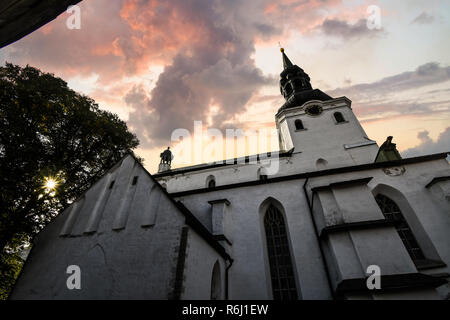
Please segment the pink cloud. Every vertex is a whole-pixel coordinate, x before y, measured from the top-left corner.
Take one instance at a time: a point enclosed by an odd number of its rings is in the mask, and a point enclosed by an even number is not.
[[[305,1],[283,0],[279,1],[259,0],[210,1],[198,0],[115,0],[81,1],[81,30],[69,30],[66,26],[67,13],[63,14],[44,27],[2,51],[2,57],[11,62],[21,64],[31,64],[65,79],[98,75],[98,80],[90,95],[107,107],[108,103],[116,105],[122,102],[126,110],[132,109],[129,122],[137,132],[144,144],[152,145],[170,138],[170,133],[174,128],[191,126],[194,120],[205,120],[213,103],[220,111],[212,117],[214,125],[219,127],[233,123],[233,117],[246,111],[249,104],[258,101],[258,90],[264,85],[270,84],[277,85],[277,80],[267,77],[255,65],[251,57],[256,43],[289,36],[290,31],[311,32],[327,18],[355,19],[363,14],[364,5],[355,8],[346,8],[340,0],[322,0]],[[148,76],[149,68],[162,65],[166,66],[156,82],[156,86],[150,93],[140,80],[130,81],[126,79]]]

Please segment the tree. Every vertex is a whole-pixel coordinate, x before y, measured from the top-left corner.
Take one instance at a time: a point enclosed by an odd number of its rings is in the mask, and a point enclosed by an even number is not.
[[[17,273],[18,250],[63,209],[86,190],[120,159],[137,146],[139,142],[135,135],[128,131],[126,124],[114,114],[100,109],[93,99],[70,90],[63,80],[29,66],[22,67],[7,63],[0,70],[0,269],[0,287],[9,287]]]

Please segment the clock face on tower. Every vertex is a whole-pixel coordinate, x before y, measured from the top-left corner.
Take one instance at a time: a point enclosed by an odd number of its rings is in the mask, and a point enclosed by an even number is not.
[[[319,105],[311,105],[305,108],[306,115],[307,114],[313,116],[317,116],[321,114],[323,110],[321,106]]]

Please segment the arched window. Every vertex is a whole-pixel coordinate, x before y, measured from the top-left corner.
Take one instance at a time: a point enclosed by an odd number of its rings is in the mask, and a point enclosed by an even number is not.
[[[334,117],[337,123],[341,123],[346,121],[341,112],[335,112],[334,115]]]
[[[302,121],[300,119],[296,119],[294,123],[295,123],[295,126],[296,130],[303,130],[304,128]]]
[[[217,300],[221,299],[221,281],[220,266],[218,261],[216,261],[213,268],[211,280],[211,292],[210,299],[213,300]]]
[[[206,184],[207,188],[214,188],[216,185],[215,177],[213,175],[209,175],[211,176],[208,176],[206,180]]]
[[[270,204],[264,217],[264,225],[266,236],[271,277],[273,296],[274,300],[294,300],[298,298],[293,269],[288,241],[286,230],[286,228],[282,214],[273,204]]]
[[[396,222],[395,227],[400,237],[413,261],[424,260],[425,257],[419,245],[410,228],[401,211],[395,202],[389,198],[379,193],[375,198],[375,199],[386,219],[392,221]]]

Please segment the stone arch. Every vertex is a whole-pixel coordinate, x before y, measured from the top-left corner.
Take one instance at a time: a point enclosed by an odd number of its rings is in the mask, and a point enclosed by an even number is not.
[[[319,169],[325,169],[327,167],[328,163],[328,161],[322,158],[318,158],[320,159],[317,159],[316,164],[316,168]]]
[[[218,260],[217,259],[213,267],[211,277],[211,288],[210,299],[213,300],[220,300],[222,296],[222,292],[221,275],[220,265]]]
[[[411,206],[408,200],[401,191],[391,186],[384,184],[379,184],[372,189],[373,196],[382,195],[392,200],[397,205],[416,239],[427,261],[428,260],[442,261],[438,253],[427,234],[415,212]],[[421,266],[415,260],[417,268]],[[422,262],[426,264],[426,261]]]

